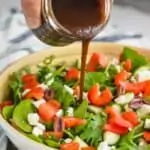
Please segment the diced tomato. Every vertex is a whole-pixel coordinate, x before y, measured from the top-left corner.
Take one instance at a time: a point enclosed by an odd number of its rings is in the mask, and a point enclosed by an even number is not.
[[[63,137],[63,132],[52,132],[48,131],[50,132],[45,132],[44,135],[45,137],[49,137],[52,136],[57,139],[59,139]]]
[[[144,84],[146,84],[144,88],[143,96],[145,99],[149,99],[150,97],[150,84],[149,80]]]
[[[146,142],[150,142],[150,131],[145,131],[143,135]]]
[[[64,125],[65,123],[65,128],[72,128],[77,126],[86,124],[86,120],[78,118],[72,117],[63,117]]]
[[[60,149],[61,150],[79,150],[80,148],[80,147],[79,143],[75,142],[70,142],[72,143],[61,144]]]
[[[110,118],[117,117],[119,116],[118,112],[115,111],[113,107],[109,106],[107,106],[105,110],[105,111],[109,116]]]
[[[97,105],[98,105],[97,98],[98,100],[98,96],[100,96],[100,90],[99,92],[100,88],[99,84],[95,84],[95,85],[91,87],[91,88],[88,92],[88,99],[92,104]]]
[[[65,79],[67,81],[71,80],[75,80],[79,79],[80,73],[78,69],[76,68],[71,68],[66,72]]]
[[[139,119],[137,114],[135,113],[137,112],[130,111],[128,112],[123,112],[122,115],[123,118],[128,121],[133,125],[133,127],[138,125],[139,123]]]
[[[81,148],[81,150],[95,150],[95,148],[90,146],[86,147]]]
[[[101,94],[98,98],[98,104],[99,102],[98,106],[105,106],[110,103],[113,97],[111,92],[107,87],[104,91],[103,90]]]
[[[48,122],[52,121],[54,119],[55,115],[58,110],[57,108],[47,102],[48,103],[45,103],[41,104],[38,110],[38,112],[40,116],[43,121]]]
[[[60,109],[61,107],[61,103],[56,100],[49,100],[48,103],[57,109]]]
[[[28,75],[24,75],[22,78],[22,81],[25,83],[29,83],[35,81],[37,81],[37,79],[35,75],[33,74],[26,74]]]
[[[131,59],[127,59],[124,63],[123,67],[124,67],[125,70],[129,72],[130,70],[131,72],[132,67],[132,63]]]
[[[2,101],[4,102],[0,103],[0,109],[1,111],[4,107],[13,105],[12,101],[8,100],[6,101]]]
[[[40,84],[36,81],[37,80],[30,82],[24,84],[23,88],[24,90],[29,89],[31,89],[36,87]]]
[[[33,98],[39,100],[37,99],[42,99],[44,95],[44,90],[40,87],[33,87],[35,88],[31,89],[32,90],[28,92],[24,97],[27,99],[32,99]]]
[[[104,127],[104,128],[105,131],[109,131],[120,135],[124,135],[124,134],[128,133],[128,128],[121,127],[116,125],[108,124],[107,123]]]
[[[96,71],[97,67],[102,68],[106,67],[108,63],[107,57],[104,55],[100,53],[95,53],[97,52],[93,53],[87,65],[87,71],[91,72]]]
[[[109,118],[109,123],[112,125],[116,125],[121,127],[126,128],[128,129],[133,127],[131,123],[120,116],[116,117],[114,117],[110,119]]]
[[[116,75],[114,80],[116,81],[114,81],[116,86],[120,86],[121,83],[127,80],[130,74],[128,73],[130,72],[128,72],[124,70]]]
[[[146,82],[133,83],[127,82],[123,82],[120,84],[123,89],[128,92],[132,92],[136,95],[144,91],[144,90],[146,86]]]
[[[89,91],[88,94],[88,98],[90,102],[94,105],[99,106],[104,106],[110,103],[112,99],[112,94],[110,90],[108,88],[103,91],[102,92],[100,95],[99,88],[100,88],[99,84],[95,84]]]

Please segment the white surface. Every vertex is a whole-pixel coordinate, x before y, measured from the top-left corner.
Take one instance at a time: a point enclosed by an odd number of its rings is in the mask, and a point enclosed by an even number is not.
[[[0,0],[0,9],[4,9],[12,7],[19,7],[20,5],[20,1],[22,0]]]
[[[143,33],[144,35],[149,37],[150,39],[150,13],[145,13],[136,9],[133,9],[133,7],[120,7],[114,6],[111,19],[110,22],[115,25],[119,27],[122,31],[126,30],[127,31],[133,31],[133,32],[135,31]]]

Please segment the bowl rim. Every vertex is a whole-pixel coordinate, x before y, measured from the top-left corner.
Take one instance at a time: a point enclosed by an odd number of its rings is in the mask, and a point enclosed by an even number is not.
[[[53,54],[52,53],[57,51],[61,49],[65,49],[66,47],[71,48],[76,47],[77,45],[77,47],[81,46],[81,43],[77,42],[78,43],[75,43],[71,45],[64,47],[52,47],[44,49],[34,53],[28,55],[23,57],[9,65],[4,68],[0,73],[0,80],[7,72],[7,71],[12,69],[13,67],[14,66],[29,59],[31,59],[38,56],[38,55],[45,56],[42,54],[47,53]],[[1,126],[3,130],[4,125],[7,129],[8,127],[12,132],[16,134],[21,138],[24,140],[26,140],[28,142],[32,142],[32,143],[37,145],[37,144],[44,147],[44,148],[48,148],[50,149],[52,148],[45,145],[35,141],[29,138],[10,125],[3,117],[1,113],[0,114],[0,128]],[[146,48],[143,48],[135,46],[128,45],[115,43],[107,43],[95,42],[91,42],[90,46],[91,45],[95,45],[105,47],[117,47],[115,48],[119,47],[121,49],[125,48],[123,47],[128,47],[136,49],[138,51],[147,55],[148,53],[150,56],[150,49]],[[77,53],[79,55],[81,52],[78,51],[80,50],[76,51],[76,53],[73,53],[75,54]],[[117,49],[116,51],[118,51]],[[42,58],[43,60],[43,57]]]

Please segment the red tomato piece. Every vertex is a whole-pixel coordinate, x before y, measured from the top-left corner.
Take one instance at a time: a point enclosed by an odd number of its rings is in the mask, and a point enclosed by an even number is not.
[[[94,105],[99,106],[104,106],[110,103],[112,99],[112,95],[111,91],[107,88],[103,91],[102,92],[100,95],[99,88],[100,88],[99,84],[95,84],[89,91],[88,94],[88,98],[90,102]]]
[[[57,111],[59,110],[52,105],[47,102],[48,103],[45,103],[41,104],[38,110],[38,112],[42,120],[46,122],[49,122],[53,120]]]
[[[127,80],[130,74],[128,74],[130,73],[124,70],[122,72],[118,73],[115,77],[114,81],[116,86],[120,86],[121,83]]]
[[[130,70],[131,72],[132,67],[132,63],[131,59],[127,59],[124,63],[123,67],[124,67],[125,70],[129,72]]]
[[[49,100],[48,103],[57,109],[60,109],[61,107],[61,103],[56,100]]]
[[[95,53],[97,52],[93,53],[87,65],[87,71],[91,72],[96,71],[97,67],[101,68],[105,68],[107,66],[108,62],[107,57],[104,55],[100,53]]]
[[[40,84],[36,81],[37,80],[30,82],[24,84],[23,88],[24,90],[29,89],[31,89],[36,87]]]
[[[144,138],[146,142],[150,142],[150,131],[145,131],[143,135]]]
[[[95,84],[88,92],[88,100],[94,105],[98,105],[98,101],[97,101],[99,94],[100,96],[100,90],[99,92],[100,88],[99,84]]]
[[[65,79],[67,81],[71,80],[75,80],[79,79],[80,73],[78,69],[76,68],[71,68],[66,72]]]
[[[80,147],[79,143],[75,142],[70,142],[72,143],[61,144],[60,149],[61,150],[79,150],[80,148]]]
[[[120,84],[123,89],[128,92],[132,92],[136,95],[138,95],[140,93],[144,91],[145,87],[147,87],[146,84],[147,86],[147,82],[132,83],[129,82],[123,82]]]
[[[115,111],[113,107],[109,106],[107,106],[105,110],[105,111],[109,116],[111,118],[117,117],[121,114],[117,114],[119,113]]]
[[[37,79],[35,75],[33,74],[26,74],[28,75],[24,75],[22,78],[22,80],[24,83],[28,83],[33,81],[37,81]]]
[[[128,121],[124,119],[120,116],[116,117],[109,119],[109,123],[112,125],[116,125],[121,127],[126,128],[128,129],[133,127],[131,123]]]
[[[98,106],[104,106],[108,105],[111,101],[113,97],[111,92],[107,87],[101,94],[98,99],[98,104],[99,102]]]
[[[110,124],[106,124],[104,127],[105,132],[106,131],[109,131],[120,135],[124,135],[124,134],[128,133],[128,129],[126,128],[115,125]]]
[[[133,127],[138,125],[139,123],[139,119],[137,114],[135,113],[137,112],[130,111],[128,112],[123,112],[122,115],[123,118],[128,121],[133,125]]]
[[[37,100],[40,99],[42,99],[44,95],[44,90],[40,87],[33,87],[35,88],[31,89],[32,90],[28,92],[24,97],[27,99],[32,99],[33,98]]]
[[[65,128],[72,128],[80,125],[84,125],[86,122],[86,120],[78,118],[72,117],[63,117],[64,125],[65,123]]]

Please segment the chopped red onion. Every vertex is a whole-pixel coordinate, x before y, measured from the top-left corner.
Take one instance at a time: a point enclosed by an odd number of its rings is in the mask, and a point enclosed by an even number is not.
[[[133,109],[137,109],[141,107],[144,103],[143,99],[139,97],[138,98],[134,98],[129,104],[129,107]]]

